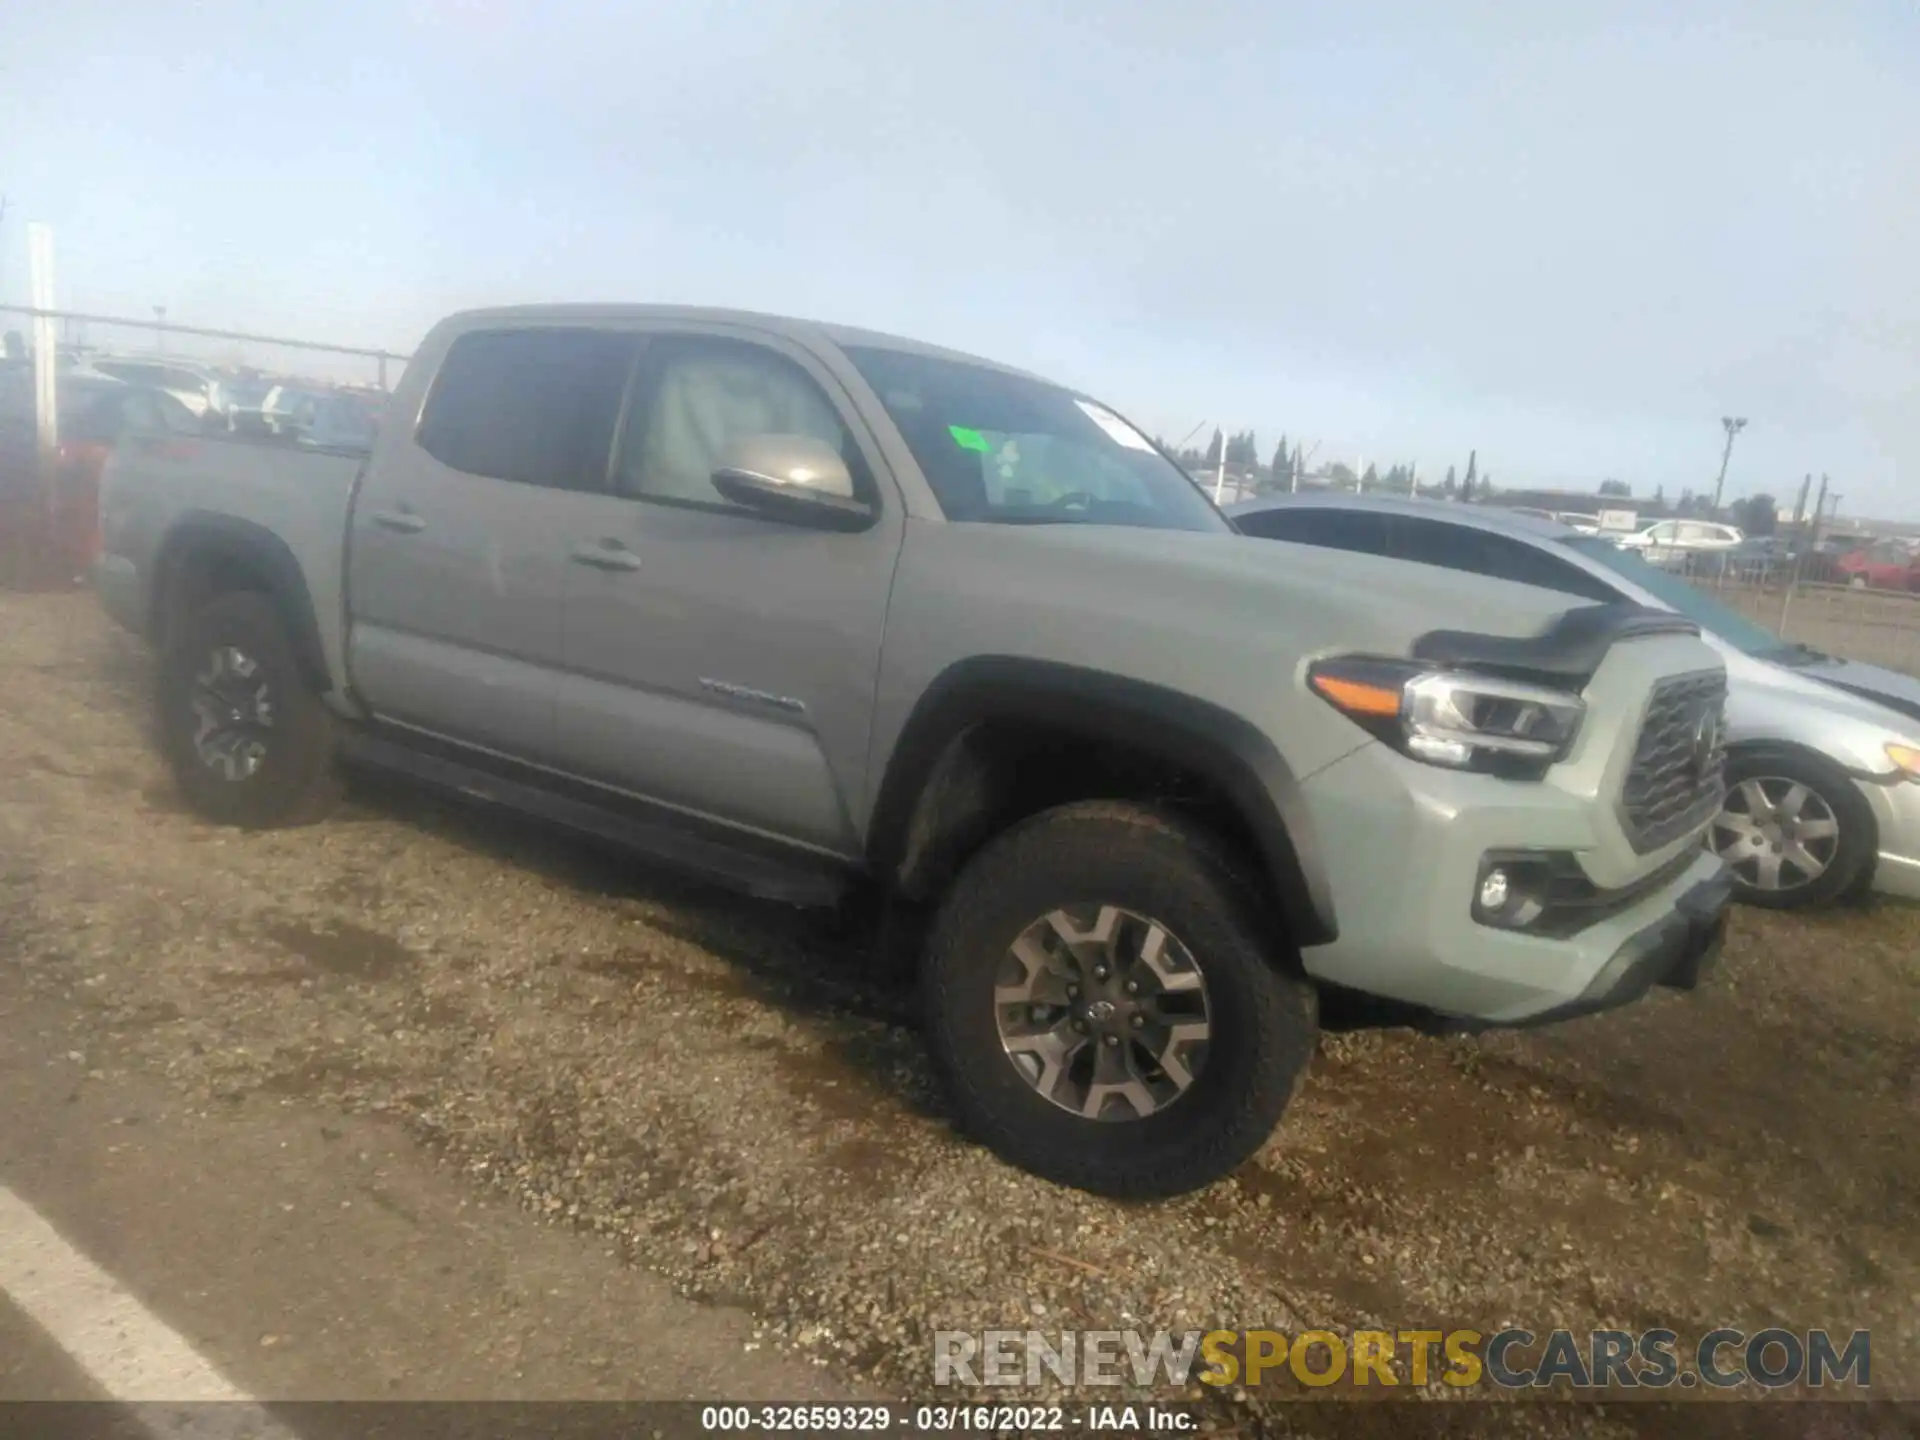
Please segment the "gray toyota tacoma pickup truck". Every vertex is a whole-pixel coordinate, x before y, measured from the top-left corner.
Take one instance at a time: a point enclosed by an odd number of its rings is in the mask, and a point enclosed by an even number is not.
[[[1317,1027],[1396,1022],[1440,1029],[1541,1022],[1619,1005],[1658,984],[1690,986],[1718,949],[1729,886],[1701,833],[1721,801],[1723,664],[1685,619],[1416,565],[1237,536],[1189,478],[1124,418],[1089,397],[1005,367],[879,334],[739,313],[652,307],[548,307],[465,313],[438,325],[408,368],[369,455],[181,437],[125,444],[103,479],[100,593],[112,614],[158,647],[160,733],[182,790],[208,818],[258,828],[317,818],[335,796],[341,764],[385,768],[534,812],[764,896],[821,905],[877,893],[915,943],[929,1042],[960,1124],[1005,1158],[1053,1180],[1119,1196],[1173,1195],[1228,1173],[1268,1139],[1313,1052]]]

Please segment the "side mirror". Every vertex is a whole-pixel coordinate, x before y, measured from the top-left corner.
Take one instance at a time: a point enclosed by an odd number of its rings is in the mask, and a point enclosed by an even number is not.
[[[865,529],[875,518],[872,505],[856,496],[851,473],[838,451],[817,437],[794,434],[765,434],[735,437],[724,444],[710,480],[723,497],[783,522],[809,527],[849,531]]]

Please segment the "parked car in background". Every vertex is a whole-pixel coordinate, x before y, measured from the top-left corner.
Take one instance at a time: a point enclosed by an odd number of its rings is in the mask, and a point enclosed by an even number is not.
[[[117,382],[111,388],[97,391],[70,408],[61,421],[57,455],[63,539],[73,557],[75,576],[84,576],[99,553],[98,496],[101,472],[117,446],[136,436],[153,439],[187,441],[203,433],[204,422],[168,391]]]
[[[295,385],[277,384],[270,390],[262,403],[262,417],[270,433],[284,438],[296,439],[310,430],[320,409],[329,397],[324,391]]]
[[[312,410],[310,421],[294,436],[300,444],[318,448],[366,451],[372,448],[378,432],[377,412],[374,407],[355,395],[340,393],[321,397]]]
[[[216,408],[220,379],[212,369],[187,362],[161,358],[131,358],[94,355],[88,362],[92,369],[128,383],[163,390],[172,395],[199,419],[218,412]]]
[[[223,377],[220,383],[218,408],[220,421],[229,432],[238,434],[261,433],[265,430],[265,405],[274,385],[268,380],[243,376],[239,377]]]
[[[1735,549],[1745,537],[1737,527],[1709,521],[1670,519],[1653,523],[1637,531],[1609,536],[1609,543],[1625,549],[1638,551],[1651,563],[1667,568],[1684,568],[1694,556]]]
[[[120,442],[132,434],[187,437],[200,434],[201,422],[170,392],[128,383],[81,363],[58,372],[56,382],[58,440],[55,455],[56,492],[53,542],[64,574],[84,577],[98,551],[98,483],[105,461]],[[35,423],[31,373],[0,376],[0,435],[26,443],[7,446],[9,462],[0,480],[0,509],[6,512],[5,526],[31,527],[33,533],[45,534],[45,496],[39,485],[33,440]]]
[[[1732,869],[1741,899],[1777,908],[1827,903],[1861,886],[1920,900],[1920,679],[1869,665],[1841,661],[1786,642],[1681,578],[1600,537],[1492,510],[1379,498],[1306,494],[1267,497],[1228,510],[1242,533],[1406,560],[1549,588],[1601,604],[1624,599],[1677,611],[1698,623],[1726,660],[1729,680],[1727,800],[1711,831],[1711,844]]]
[[[1268,1140],[1327,1024],[1421,1023],[1441,1030],[1562,1019],[1697,981],[1723,937],[1729,879],[1701,838],[1722,800],[1724,665],[1691,621],[1654,608],[1578,606],[1565,595],[1383,560],[1302,552],[1290,568],[1233,528],[1144,434],[1092,398],[993,363],[870,332],[724,310],[575,305],[465,313],[435,327],[408,366],[372,456],[211,438],[183,459],[123,450],[104,481],[100,595],[113,615],[157,644],[158,731],[182,792],[207,817],[261,829],[317,817],[337,794],[337,760],[385,766],[568,823],[766,897],[823,905],[864,894],[894,919],[919,968],[928,1041],[960,1122],[1005,1157],[1059,1182],[1136,1198],[1179,1193],[1228,1173]]]
[[[1551,518],[1581,533],[1596,534],[1601,530],[1600,517],[1596,514],[1577,512],[1555,512]]]
[[[1835,565],[1839,578],[1851,586],[1920,592],[1920,557],[1903,542],[1886,540],[1854,550],[1839,557]]]

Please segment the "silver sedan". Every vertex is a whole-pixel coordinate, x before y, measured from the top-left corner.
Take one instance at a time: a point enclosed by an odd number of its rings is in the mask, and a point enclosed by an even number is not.
[[[1728,672],[1727,799],[1710,835],[1712,846],[1729,864],[1742,900],[1776,908],[1819,905],[1865,889],[1920,900],[1920,680],[1870,665],[1841,661],[1784,641],[1672,573],[1657,568],[1605,537],[1493,508],[1328,492],[1268,497],[1228,508],[1243,534],[1379,554],[1526,583],[1600,603],[1627,600],[1680,612],[1694,620],[1724,657]]]

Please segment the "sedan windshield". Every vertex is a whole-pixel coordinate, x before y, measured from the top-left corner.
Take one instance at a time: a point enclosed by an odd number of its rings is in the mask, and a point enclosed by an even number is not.
[[[1061,388],[980,365],[878,347],[847,347],[846,353],[885,406],[950,520],[1008,524],[1072,523],[1228,533],[1231,528],[1195,484],[1124,419],[1099,404]]]
[[[1680,576],[1647,563],[1636,551],[1622,549],[1604,535],[1563,537],[1558,543],[1606,566],[1675,611],[1696,622],[1702,628],[1748,655],[1778,663],[1791,661],[1802,652],[1772,632],[1742,616]]]

